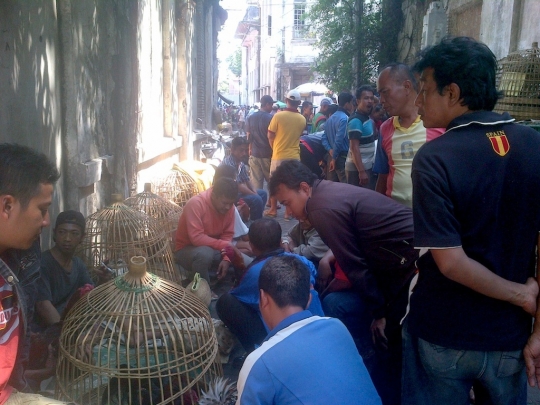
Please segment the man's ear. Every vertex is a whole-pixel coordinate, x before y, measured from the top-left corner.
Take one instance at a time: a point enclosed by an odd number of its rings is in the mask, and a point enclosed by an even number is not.
[[[260,309],[265,308],[269,305],[269,296],[261,289],[259,289],[259,303]]]
[[[12,211],[16,201],[14,197],[10,195],[1,195],[0,198],[0,217],[7,220],[9,217]]]
[[[305,308],[303,309],[305,309],[309,308],[312,300],[312,296],[313,297],[311,293],[311,290],[314,289],[312,284],[310,284],[310,291],[308,301]]]
[[[445,92],[448,97],[449,102],[448,100],[450,106],[454,106],[457,104],[461,105],[461,91],[459,87],[456,83],[451,83],[445,87]]]
[[[301,182],[299,186],[299,191],[303,191],[304,192],[307,194],[309,193],[310,186],[309,185],[307,182]]]

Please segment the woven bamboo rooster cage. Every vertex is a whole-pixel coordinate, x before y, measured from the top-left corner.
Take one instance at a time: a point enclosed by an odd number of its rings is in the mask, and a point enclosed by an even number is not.
[[[105,265],[113,272],[115,276],[121,275],[127,271],[128,259],[133,256],[143,256],[147,258],[149,264],[158,276],[177,283],[181,283],[181,276],[174,263],[173,256],[169,240],[163,228],[153,219],[144,213],[124,204],[122,196],[118,194],[113,194],[113,204],[87,217],[85,236],[77,250],[76,255],[82,258],[91,274],[95,275],[95,270]]]
[[[506,111],[517,120],[521,120],[540,119],[540,51],[538,47],[538,43],[534,42],[531,49],[515,52],[510,54],[499,62],[499,67],[497,77],[498,89],[504,92],[504,97],[499,100],[494,110],[501,113]]]
[[[155,193],[160,196],[175,203],[181,207],[185,205],[190,198],[200,193],[196,180],[184,170],[177,166],[175,169],[169,171],[167,175],[163,177],[157,178],[152,181],[152,185]]]
[[[129,271],[113,280],[96,288],[80,299],[65,319],[60,337],[56,395],[59,399],[79,404],[106,405],[132,404],[143,405],[173,404],[178,405],[196,405],[202,389],[207,390],[210,383],[222,375],[221,365],[216,360],[218,349],[216,335],[208,309],[200,301],[181,287],[160,278],[146,271],[145,258],[133,256],[130,260]]]
[[[155,219],[160,228],[163,229],[171,244],[171,249],[174,245],[174,239],[179,220],[182,213],[182,208],[176,204],[156,194],[152,193],[152,187],[151,183],[146,183],[144,187],[144,191],[132,197],[127,198],[124,203],[128,206],[145,213],[150,217]]]

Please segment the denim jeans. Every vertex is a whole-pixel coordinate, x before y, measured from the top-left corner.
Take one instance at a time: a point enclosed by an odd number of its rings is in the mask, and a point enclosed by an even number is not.
[[[406,331],[406,320],[403,329],[403,362],[402,405],[469,405],[469,393],[472,386],[481,385],[489,396],[487,403],[495,405],[525,405],[527,400],[526,375],[522,350],[512,351],[480,351],[451,349],[430,343],[422,339],[412,336]]]
[[[335,167],[333,171],[327,171],[327,180],[338,182],[347,183],[346,175],[345,170],[346,155],[338,156],[335,162]],[[331,159],[328,154],[327,169],[328,170]]]
[[[242,198],[250,208],[250,219],[254,220],[262,218],[263,210],[267,200],[267,192],[261,189],[257,189],[257,194],[239,194],[239,198]]]

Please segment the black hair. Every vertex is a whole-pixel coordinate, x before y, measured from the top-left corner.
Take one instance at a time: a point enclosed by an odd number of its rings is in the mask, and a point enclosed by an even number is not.
[[[28,147],[16,144],[2,143],[0,146],[0,195],[11,195],[19,200],[22,208],[26,209],[31,199],[39,194],[41,184],[55,184],[60,175],[56,167],[48,158],[45,154],[36,151]]]
[[[249,143],[248,139],[245,137],[239,136],[235,138],[234,138],[231,143],[231,149],[236,149],[236,148],[244,145],[248,145]]]
[[[438,44],[422,51],[419,56],[419,60],[414,66],[414,71],[421,72],[428,68],[433,68],[433,78],[437,85],[438,93],[442,94],[446,86],[454,83],[460,88],[461,105],[473,111],[483,110],[492,111],[501,95],[496,88],[496,80],[497,60],[492,51],[484,44],[468,37],[446,37]]]
[[[235,180],[236,180],[237,175],[237,171],[236,170],[233,166],[222,164],[215,169],[215,172],[213,180],[213,184],[215,184],[217,180],[221,179],[222,178],[229,178]]]
[[[384,66],[380,71],[384,71],[385,69],[389,69],[389,73],[391,78],[395,81],[402,83],[407,80],[410,81],[415,91],[418,91],[418,83],[417,78],[414,71],[407,65],[403,63],[396,62],[392,62]]]
[[[216,197],[224,197],[231,200],[236,200],[238,196],[238,189],[236,181],[230,178],[224,178],[220,178],[214,182],[212,191],[212,195]]]
[[[293,255],[283,255],[270,258],[264,265],[259,276],[258,287],[270,296],[275,302],[279,308],[284,308],[290,306],[297,306],[306,309],[309,301],[310,291],[310,274],[309,270],[305,264]]]
[[[271,96],[267,95],[265,95],[260,99],[261,107],[264,107],[265,105],[272,104],[273,106],[274,102]]]
[[[338,96],[338,104],[340,107],[344,107],[345,105],[353,100],[353,95],[349,92],[340,92]]]
[[[328,117],[333,114],[338,110],[338,105],[336,104],[333,104],[329,105],[327,110],[326,110],[324,114]]]
[[[309,107],[313,106],[313,103],[311,101],[305,100],[304,100],[302,104],[302,108]]]
[[[279,248],[281,240],[282,230],[279,222],[274,219],[268,218],[262,218],[254,221],[250,226],[248,235],[249,239],[253,246],[262,252],[268,252]]]
[[[286,160],[278,166],[271,176],[268,188],[271,196],[275,195],[280,184],[282,184],[286,187],[293,190],[299,190],[301,182],[305,182],[312,187],[317,177],[309,168],[297,160]]]
[[[355,95],[356,99],[360,99],[362,97],[362,93],[368,91],[366,92],[371,92],[374,96],[375,92],[374,88],[370,85],[362,85],[356,89]]]

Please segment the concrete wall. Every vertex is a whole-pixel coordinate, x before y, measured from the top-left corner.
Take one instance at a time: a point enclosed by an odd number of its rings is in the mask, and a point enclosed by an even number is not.
[[[0,1],[0,142],[14,142],[33,147],[47,154],[61,168],[63,163],[62,156],[61,73],[59,66],[60,59],[58,45],[58,22],[55,2],[51,0],[41,2],[39,8],[27,1],[5,1]],[[63,194],[62,187],[58,187],[54,196],[53,215],[63,206]],[[43,234],[48,240],[48,230]]]
[[[188,157],[193,116],[194,79],[206,81],[205,95],[210,111],[215,99],[216,79],[215,38],[217,33],[211,0],[206,1],[202,18],[205,37],[203,54],[207,65],[202,73],[194,72],[195,6],[191,0],[45,0],[38,2],[23,0],[1,0],[0,5],[0,141],[15,142],[31,146],[45,153],[56,163],[62,174],[55,192],[51,215],[53,220],[61,210],[76,209],[88,215],[109,204],[112,191],[128,196],[142,190],[143,183],[169,169],[179,156]],[[50,247],[50,237],[46,230],[43,240],[43,247]]]

